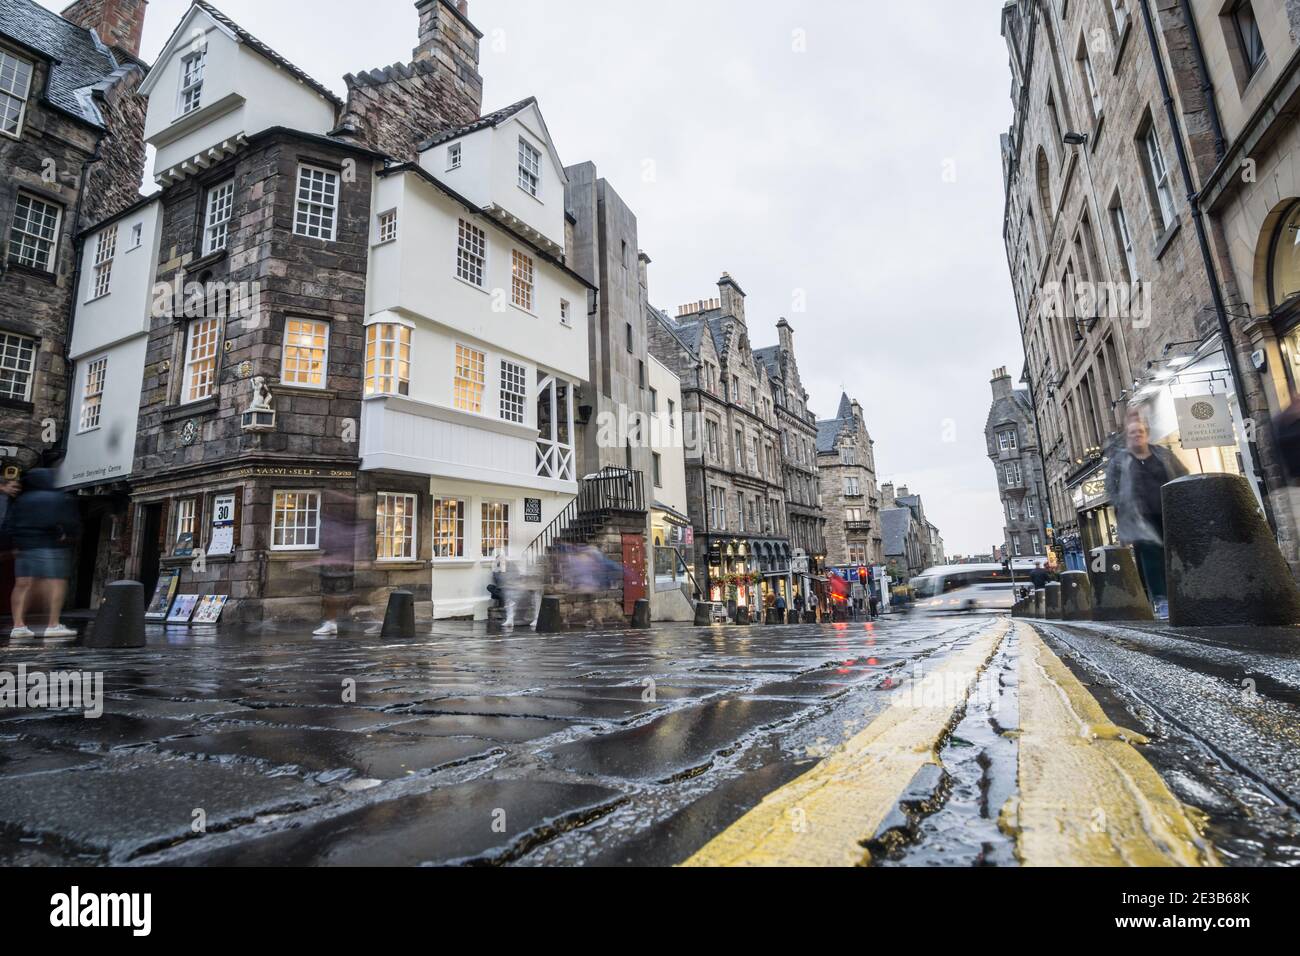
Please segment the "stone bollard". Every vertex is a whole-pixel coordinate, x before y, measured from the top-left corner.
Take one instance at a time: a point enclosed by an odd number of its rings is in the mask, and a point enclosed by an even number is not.
[[[1049,582],[1044,589],[1044,619],[1049,621],[1060,620],[1062,616],[1062,588],[1059,582]]]
[[[560,597],[544,596],[541,601],[539,615],[536,626],[536,633],[558,633],[564,628],[561,613]]]
[[[701,601],[696,603],[695,610],[694,625],[700,627],[712,625],[712,607],[711,603]]]
[[[1300,624],[1300,595],[1287,564],[1246,480],[1239,476],[1217,474],[1182,477],[1163,487],[1163,501],[1170,624],[1176,627],[1247,625],[1252,626],[1289,626]]]
[[[814,624],[818,623],[817,618],[817,611],[805,611],[803,614],[803,623],[808,624]]]
[[[632,628],[642,630],[651,628],[651,619],[650,602],[646,599],[641,599],[635,602],[631,625]]]
[[[1036,619],[1040,620],[1045,619],[1045,591],[1042,589],[1035,589],[1032,600],[1032,616]]]
[[[1090,576],[1084,571],[1069,571],[1061,574],[1061,619],[1065,621],[1086,621],[1093,619],[1093,595]]]
[[[1125,546],[1106,546],[1092,551],[1090,557],[1090,569],[1101,568],[1090,573],[1093,590],[1093,621],[1154,621],[1154,613],[1149,597],[1142,583],[1132,548]]]
[[[92,648],[122,649],[146,647],[144,591],[142,583],[130,581],[119,581],[107,585],[92,629],[84,640],[84,646]]]
[[[750,613],[750,608],[747,606],[738,606],[736,617],[736,624],[744,626],[751,624]]]
[[[414,595],[411,591],[397,590],[390,594],[389,600],[380,636],[386,640],[410,639],[415,637],[415,618]]]

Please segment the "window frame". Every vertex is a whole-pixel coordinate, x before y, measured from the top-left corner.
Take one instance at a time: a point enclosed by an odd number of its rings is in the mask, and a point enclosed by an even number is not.
[[[512,248],[511,271],[511,305],[531,315],[535,315],[537,273],[535,260],[516,248]],[[527,263],[527,282],[520,268],[521,263]],[[520,302],[520,291],[526,292],[527,302]]]
[[[210,399],[217,394],[223,331],[221,317],[201,317],[187,321],[184,333],[185,337],[183,348],[182,388],[180,405],[190,405]],[[196,328],[209,324],[214,325],[210,371],[211,377],[206,394],[193,398],[194,370],[201,362],[209,359],[196,360],[194,353]]]
[[[118,230],[118,224],[114,223],[97,233],[94,258],[90,277],[91,293],[86,302],[92,302],[110,295],[113,265],[116,253]]]
[[[331,323],[323,319],[296,315],[286,315],[284,321],[284,328],[281,338],[281,351],[280,384],[288,387],[315,390],[324,390],[328,387],[331,329]],[[316,385],[310,383],[293,380],[290,376],[289,356],[291,348],[301,350],[301,346],[290,346],[290,323],[310,324],[322,328],[324,340],[320,362],[320,384]],[[315,344],[307,348],[314,356]]]
[[[328,242],[336,242],[338,237],[338,220],[342,179],[339,170],[307,162],[299,162],[295,182],[293,235]],[[313,191],[309,189],[307,199],[302,195],[305,177],[309,186],[317,182],[310,174],[321,174],[320,184],[333,184],[333,205],[327,205],[323,200],[328,194],[326,190],[321,190],[322,201],[311,198]],[[313,211],[318,215],[325,209],[330,211],[329,234],[324,234],[323,223],[313,226],[310,221]],[[302,220],[305,210],[308,220],[305,225]],[[314,236],[310,230],[314,228],[321,233]]]
[[[34,193],[23,190],[19,190],[15,199],[13,215],[11,219],[6,258],[8,263],[46,274],[54,274],[60,240],[64,208],[60,205]],[[46,238],[25,228],[20,234],[38,243],[48,243],[44,266],[35,265],[17,257],[15,253],[15,234],[19,234],[18,221],[19,204],[24,201],[28,202],[26,224],[31,225],[31,213],[35,204],[55,212],[51,236]]]
[[[419,494],[410,492],[388,491],[380,491],[376,492],[375,518],[376,516],[375,555],[376,562],[381,564],[400,563],[408,563],[419,560]],[[396,519],[395,512],[389,514],[384,506],[388,501],[402,499],[403,509],[409,504],[409,511],[403,510],[403,523],[409,523],[410,532],[408,537],[404,529],[400,536],[393,532]],[[400,541],[409,545],[409,554],[382,556],[381,551],[381,542],[394,542]]]
[[[179,66],[178,89],[176,107],[176,119],[184,118],[203,108],[202,95],[205,81],[207,45],[204,41],[199,49],[193,50],[182,57]],[[187,94],[192,92],[196,94],[192,105],[187,105]],[[189,64],[197,62],[198,67],[192,78]]]
[[[410,396],[410,371],[412,351],[412,326],[403,323],[391,322],[377,322],[366,326],[365,347],[363,361],[364,397],[387,396]],[[391,343],[393,347],[388,354],[381,354],[381,347]],[[386,373],[380,370],[383,363],[392,363],[390,371]],[[380,384],[393,386],[396,390],[381,388]],[[391,337],[385,331],[396,330]]]
[[[448,172],[456,170],[462,167],[463,163],[463,144],[458,142],[449,144],[448,149],[448,163],[447,170]]]
[[[228,249],[230,223],[233,217],[235,181],[234,176],[217,183],[207,190],[204,197],[204,213],[201,246],[201,253],[203,257]],[[218,229],[222,232],[219,245],[214,239],[213,233]],[[214,213],[219,213],[224,208],[224,217],[220,219],[214,218]]]
[[[272,489],[272,520],[270,530],[269,544],[271,552],[305,552],[321,550],[321,507],[323,503],[323,495],[319,489]],[[308,544],[276,544],[277,517],[280,513],[280,497],[289,495],[298,495],[315,500],[315,509],[305,508],[299,510],[315,514],[315,523],[309,528],[314,534],[314,541]],[[292,529],[296,532],[310,526],[295,524]],[[290,530],[287,525],[279,530]]]
[[[458,223],[456,264],[454,274],[457,279],[476,289],[486,292],[486,287],[489,264],[489,245],[486,231],[467,219],[459,218]],[[472,267],[477,264],[479,281],[474,282],[472,268],[467,270],[466,266]],[[478,239],[482,249],[476,253],[471,242]]]
[[[383,245],[396,242],[399,236],[398,223],[398,212],[395,207],[376,214],[376,245]]]
[[[454,344],[453,355],[452,406],[456,410],[477,415],[483,414],[483,405],[486,393],[487,377],[487,352],[458,342]],[[475,398],[474,407],[470,407],[471,396]],[[462,371],[469,373],[462,376]]]
[[[40,351],[40,340],[34,337],[0,329],[0,374],[9,373],[16,380],[19,375],[26,375],[26,384],[22,397],[14,396],[10,390],[0,391],[0,399],[21,402],[25,404],[32,402],[32,392],[37,369],[37,363]],[[14,364],[22,360],[21,343],[26,343],[30,350],[29,365],[26,371]],[[20,343],[12,348],[13,359],[11,360],[10,340]]]
[[[0,90],[0,97],[6,97],[18,103],[15,129],[11,131],[5,129],[0,124],[0,135],[17,140],[21,139],[24,130],[28,104],[31,98],[32,84],[36,70],[35,61],[19,55],[10,48],[0,46],[0,68],[3,68],[3,58],[13,59],[15,65],[14,69],[16,78],[21,67],[26,66],[26,82],[22,97],[8,90]]]
[[[498,402],[500,417],[504,421],[520,425],[527,425],[529,368],[525,365],[507,358],[500,358],[499,363],[499,375]],[[517,404],[517,418],[507,414],[507,401],[513,405]],[[519,389],[506,389],[509,383],[518,383]]]
[[[105,390],[109,356],[106,352],[84,363],[86,370],[81,389],[81,402],[78,418],[78,435],[98,430],[102,427],[103,398]],[[94,421],[88,423],[88,415],[92,411]],[[92,391],[92,386],[97,386],[97,391]]]
[[[432,561],[437,562],[461,561],[465,559],[466,543],[465,539],[467,507],[468,498],[457,496],[434,495],[431,501],[431,533]],[[457,553],[448,555],[440,554],[443,543],[441,539],[440,520],[439,512],[442,505],[453,504],[458,505],[456,516],[451,519],[453,527],[453,535],[451,542]]]
[[[509,558],[512,554],[512,545],[511,536],[512,526],[511,511],[513,502],[499,499],[485,499],[480,501],[479,515],[480,519],[480,534],[479,551],[482,559],[494,559],[497,548],[501,543],[499,535],[503,533],[504,545],[499,548],[503,556]],[[489,539],[488,530],[490,526],[499,530]],[[502,509],[496,516],[489,516],[489,509]],[[489,549],[489,542],[494,546]]]
[[[1244,78],[1243,87],[1258,74],[1267,59],[1267,49],[1263,40],[1263,35],[1251,0],[1239,0],[1229,10],[1227,15],[1231,19],[1235,39],[1240,53]],[[1258,48],[1258,57],[1251,59],[1251,46],[1243,28],[1241,15],[1243,10],[1249,11],[1250,20],[1254,27],[1254,35]]]
[[[519,139],[517,185],[525,194],[540,201],[542,173],[542,151],[536,147],[524,136],[520,134]]]
[[[1177,207],[1171,180],[1171,175],[1158,134],[1158,129],[1153,117],[1148,117],[1148,122],[1139,135],[1144,172],[1147,180],[1153,225],[1159,223],[1160,228],[1156,232],[1157,238],[1169,231],[1177,221]],[[1157,164],[1161,167],[1157,176]]]

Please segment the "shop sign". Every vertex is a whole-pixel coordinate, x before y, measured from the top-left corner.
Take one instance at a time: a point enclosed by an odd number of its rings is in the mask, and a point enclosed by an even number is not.
[[[542,522],[542,502],[540,499],[524,498],[524,515],[526,523],[539,524]]]
[[[1235,445],[1236,441],[1228,403],[1227,395],[1202,395],[1175,398],[1175,407],[1180,430],[1182,447],[1186,450],[1221,447]]]

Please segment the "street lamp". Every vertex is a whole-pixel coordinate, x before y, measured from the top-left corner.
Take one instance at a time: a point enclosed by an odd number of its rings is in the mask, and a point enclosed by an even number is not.
[[[1081,146],[1087,144],[1089,137],[1088,133],[1068,132],[1063,135],[1063,140],[1066,145],[1075,146]]]

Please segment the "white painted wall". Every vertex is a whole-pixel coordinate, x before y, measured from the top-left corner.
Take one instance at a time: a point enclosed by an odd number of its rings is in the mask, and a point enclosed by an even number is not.
[[[145,139],[158,150],[154,168],[161,172],[205,154],[210,149],[239,135],[250,136],[278,125],[313,133],[325,134],[336,124],[335,105],[285,70],[244,45],[201,10],[193,7],[176,35],[152,69],[141,90],[149,99],[145,125]],[[201,108],[182,118],[179,94],[184,59],[197,41],[207,45]]]
[[[453,141],[440,144],[420,155],[420,164],[437,178],[481,208],[496,204],[562,247],[565,240],[564,197],[566,178],[562,166],[556,162],[554,147],[550,142],[540,112],[535,105],[530,105],[498,126],[479,130]],[[540,184],[537,198],[519,186],[519,141],[522,137],[542,152]],[[449,170],[449,150],[454,143],[462,147],[462,163],[458,169]]]
[[[650,431],[653,452],[660,455],[661,486],[653,489],[653,499],[684,515],[688,514],[688,507],[685,472],[685,456],[680,379],[667,367],[650,354],[647,366],[647,383],[657,392],[658,412],[653,416]],[[669,401],[674,409],[670,420]]]
[[[57,483],[65,488],[118,480],[131,475],[153,295],[151,290],[158,263],[162,205],[155,201],[117,220],[117,243],[108,295],[89,301],[94,289],[94,261],[100,232],[89,234],[83,247],[77,310],[71,344],[71,357],[75,364],[67,454],[57,471]],[[99,427],[85,431],[80,430],[82,403],[90,364],[103,357],[108,357]],[[133,247],[132,234],[135,226],[141,226],[141,243]]]

